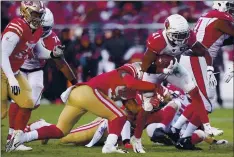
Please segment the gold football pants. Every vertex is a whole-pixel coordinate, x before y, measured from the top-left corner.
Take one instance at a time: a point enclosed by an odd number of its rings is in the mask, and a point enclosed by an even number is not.
[[[16,103],[22,108],[33,108],[34,106],[32,98],[32,93],[31,88],[26,79],[21,73],[15,75],[20,87],[20,93],[19,95],[15,95],[11,92],[11,88],[9,84],[8,80],[1,68],[1,115],[2,113],[1,117],[2,119],[6,117],[7,113],[7,105],[8,97],[13,100]]]
[[[125,116],[123,112],[118,108],[112,100],[98,90],[97,89],[93,89],[90,87],[86,85],[82,85],[74,88],[71,92],[64,108],[58,120],[57,127],[66,135],[70,132],[72,128],[77,122],[83,114],[84,115],[86,112],[90,112],[99,117],[101,117],[110,120],[110,121],[118,117],[120,117]]]

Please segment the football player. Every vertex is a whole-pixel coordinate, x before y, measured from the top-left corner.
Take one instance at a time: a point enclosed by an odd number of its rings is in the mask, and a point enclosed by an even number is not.
[[[99,75],[93,78],[89,81],[84,83],[78,84],[67,89],[61,96],[62,100],[67,103],[66,104],[58,120],[57,125],[46,126],[28,133],[18,132],[11,137],[13,137],[9,145],[8,150],[11,151],[15,150],[19,145],[25,142],[29,142],[34,140],[38,140],[54,138],[58,139],[63,137],[67,135],[78,120],[88,111],[100,117],[108,119],[109,133],[105,144],[102,149],[102,153],[125,153],[127,152],[120,149],[117,149],[115,145],[126,120],[126,116],[116,105],[113,100],[119,99],[123,100],[127,100],[135,97],[137,90],[142,91],[153,91],[159,95],[163,95],[163,89],[154,84],[139,80],[143,77],[142,73],[140,63],[134,63],[132,64],[128,64],[110,72]],[[154,101],[156,95],[150,98],[149,102]]]
[[[54,24],[54,20],[52,12],[47,8],[46,7],[46,12],[43,21],[42,25],[43,31],[42,37],[38,42],[34,49],[33,54],[27,59],[24,62],[20,69],[20,74],[22,74],[28,81],[32,89],[32,96],[34,108],[35,109],[40,106],[40,101],[43,88],[43,74],[42,67],[44,63],[45,62],[39,58],[42,58],[47,59],[52,58],[57,64],[57,66],[71,82],[73,85],[77,82],[75,76],[70,69],[71,69],[64,59],[62,59],[63,55],[63,52],[59,50],[55,50],[54,49],[58,48],[55,46],[61,46],[59,38],[57,36],[52,30],[53,24]],[[15,120],[16,112],[17,114],[19,108],[17,103],[13,102],[12,102],[10,106],[9,113],[9,133],[7,139],[8,143],[11,138],[11,136],[14,130],[15,124],[16,118]],[[32,148],[24,146],[25,145],[21,145],[15,150],[21,150],[25,151],[33,149]],[[53,49],[55,53],[50,53]],[[62,46],[61,50],[63,49]]]
[[[188,23],[185,18],[177,14],[175,14],[168,17],[165,22],[165,30],[160,30],[150,35],[147,41],[147,49],[144,56],[142,64],[142,69],[144,73],[146,70],[159,56],[164,54],[177,57],[179,58],[182,54],[193,56],[204,56],[208,63],[206,64],[212,65],[212,60],[207,50],[200,42],[196,40],[196,37],[194,32],[190,30]],[[177,62],[173,63],[171,60],[171,64],[167,68],[163,68],[160,74],[153,75],[153,74],[148,75],[146,72],[142,80],[148,80],[152,82],[158,83],[165,79],[170,83],[180,88],[191,96],[192,102],[192,109],[189,114],[196,112],[199,116],[205,129],[205,132],[211,135],[213,134],[211,130],[211,125],[210,127],[209,119],[207,114],[201,97],[198,88],[193,81],[192,78],[186,69]],[[175,132],[175,130],[172,131]]]
[[[219,50],[224,44],[224,40],[234,36],[234,28],[232,24],[233,20],[234,10],[234,2],[228,1],[214,1],[214,9],[202,15],[199,19],[194,29],[194,31],[196,34],[197,41],[201,42],[207,49],[212,58],[216,57]],[[189,71],[200,90],[203,102],[208,113],[211,113],[213,109],[213,105],[216,91],[215,90],[216,82],[215,78],[213,74],[213,67],[207,64],[207,60],[202,57],[195,57],[183,56],[180,61],[181,64],[185,66],[188,71]],[[188,126],[190,132],[185,135],[192,135],[193,130],[195,130],[199,125],[199,115],[193,115],[191,118],[195,121],[196,125],[190,123]],[[187,110],[181,117],[175,125],[175,129],[180,129],[189,116],[188,117]],[[229,82],[233,75],[233,70],[229,71],[224,78],[225,82]],[[213,135],[219,135],[220,133],[214,130]],[[233,40],[232,42],[229,44],[233,44]]]
[[[13,134],[19,131],[24,129],[29,119],[31,114],[31,109],[35,106],[31,94],[31,89],[26,79],[22,75],[19,70],[32,51],[38,41],[42,35],[43,31],[41,27],[42,22],[45,14],[45,8],[44,4],[40,1],[22,1],[21,3],[20,12],[23,17],[15,18],[7,25],[2,35],[2,55],[1,78],[1,98],[2,114],[2,118],[6,117],[7,109],[7,105],[8,97],[15,101],[18,105],[18,110],[15,114],[15,121],[14,130]]]
[[[202,15],[199,19],[194,29],[196,36],[197,41],[198,41],[208,49],[208,51],[212,58],[216,58],[217,54],[223,45],[224,41],[230,37],[230,36],[234,37],[234,28],[232,24],[233,20],[234,12],[234,2],[228,1],[215,1],[213,6],[214,10],[212,10]],[[185,67],[190,73],[200,90],[202,95],[202,98],[208,112],[212,112],[213,104],[214,104],[215,94],[216,93],[215,88],[217,84],[216,80],[213,74],[214,68],[208,64],[204,57],[195,57],[183,56],[180,61],[181,64],[185,66]]]

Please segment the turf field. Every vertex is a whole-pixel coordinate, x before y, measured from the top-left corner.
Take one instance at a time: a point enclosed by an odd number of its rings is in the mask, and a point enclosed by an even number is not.
[[[131,149],[129,154],[123,154],[127,157],[143,156],[152,157],[233,157],[233,110],[229,109],[217,109],[210,117],[212,125],[216,127],[224,129],[224,135],[218,139],[225,139],[229,141],[229,145],[223,146],[213,146],[211,147],[205,143],[199,144],[199,147],[203,148],[203,151],[181,151],[177,150],[173,147],[157,146],[151,143],[148,137],[144,133],[143,139],[143,143],[146,150],[148,154],[135,154]],[[57,140],[50,140],[48,145],[41,145],[40,142],[34,142],[26,144],[34,149],[29,152],[19,152],[5,153],[5,146],[6,138],[8,130],[8,125],[7,123],[8,119],[2,120],[1,133],[1,152],[3,157],[74,157],[72,156],[81,157],[93,157],[108,156],[119,157],[124,155],[120,154],[107,154],[105,155],[101,154],[101,147],[89,148],[82,147],[78,147],[73,145],[60,145]],[[34,121],[42,118],[51,123],[56,123],[59,115],[63,108],[63,106],[48,105],[50,106],[40,106],[37,110],[33,112],[32,117],[30,121]],[[95,116],[90,114],[86,114],[80,121],[77,125],[83,124],[90,121],[94,119]]]

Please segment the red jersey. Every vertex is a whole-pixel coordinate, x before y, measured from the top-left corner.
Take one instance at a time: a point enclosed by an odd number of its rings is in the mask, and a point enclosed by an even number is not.
[[[42,55],[46,53],[44,52],[39,52],[35,47],[32,55],[27,59],[25,61],[21,68],[29,70],[37,69],[43,67],[45,63],[45,60],[41,59],[38,59],[38,56],[44,56]],[[51,51],[53,50],[55,46],[60,45],[61,43],[57,35],[53,32],[52,31],[49,35],[42,38],[41,38],[37,44],[42,44],[42,46]]]
[[[28,55],[32,52],[32,48],[33,49],[40,38],[43,32],[42,28],[38,28],[35,32],[32,32],[32,30],[28,24],[24,19],[20,18],[14,18],[7,26],[4,31],[2,36],[4,36],[5,33],[10,32],[16,33],[19,37],[20,39],[18,43],[14,49],[10,57],[9,58],[13,73],[14,72],[15,72],[19,70],[19,69],[27,58],[28,58]]]
[[[114,99],[117,98],[119,90],[125,88],[126,86],[124,82],[122,77],[121,77],[119,72],[118,73],[117,69],[116,69],[112,71],[107,73],[104,73],[93,78],[89,80],[86,84],[93,88],[93,89],[97,89],[101,91],[106,95],[109,97]],[[127,65],[125,65],[119,68],[127,72],[132,76],[135,78],[136,78],[136,74],[134,70],[128,67],[130,66]]]
[[[169,42],[167,36],[166,38],[166,34],[165,30],[160,30],[156,32],[151,34],[148,38],[147,40],[147,44],[146,45],[149,50],[159,55],[162,54],[166,54],[172,56],[176,56],[180,55],[192,47],[196,42],[196,37],[193,31],[190,31],[190,35],[185,44],[174,46],[172,46]]]
[[[214,27],[217,20],[223,20],[231,22],[233,22],[233,18],[232,17],[229,13],[223,12],[221,12],[217,10],[212,10],[202,15],[199,19],[194,29],[195,34],[196,32],[196,37],[198,41],[200,41],[203,45],[207,47],[209,52],[212,57],[216,57],[219,50],[223,45],[224,40],[228,38],[230,36],[218,30]]]
[[[142,91],[151,91],[155,90],[155,85],[151,83],[144,81],[138,80],[136,71],[131,64],[127,64],[115,70],[97,76],[88,81],[89,82],[79,84],[77,85],[85,84],[93,88],[93,89],[97,89],[101,91],[110,98],[116,100],[120,98],[120,99],[125,100],[135,98],[137,90]],[[125,72],[129,75],[122,76],[118,70],[120,70]],[[123,89],[127,90],[127,92],[121,93],[122,89]]]

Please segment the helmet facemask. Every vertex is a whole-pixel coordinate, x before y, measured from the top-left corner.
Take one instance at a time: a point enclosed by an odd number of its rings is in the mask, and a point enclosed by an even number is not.
[[[227,11],[227,12],[233,16],[234,18],[234,2],[228,2],[226,3]]]
[[[166,34],[169,40],[175,44],[177,45],[181,45],[185,44],[190,35],[189,31],[184,31],[186,32],[172,32],[174,33],[170,32],[167,32]]]

